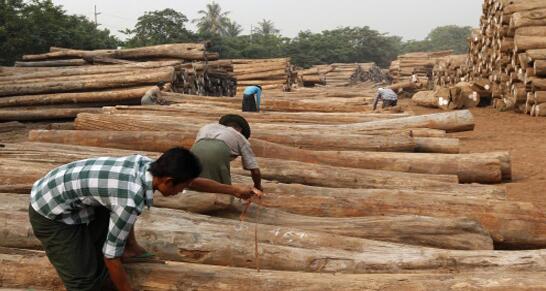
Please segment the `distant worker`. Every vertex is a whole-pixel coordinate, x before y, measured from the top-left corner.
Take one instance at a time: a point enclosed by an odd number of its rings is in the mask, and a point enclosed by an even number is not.
[[[141,99],[141,105],[166,105],[168,102],[162,98],[161,93],[166,91],[170,91],[171,87],[170,83],[167,83],[163,81],[160,81],[153,87],[147,91]]]
[[[242,107],[242,111],[245,112],[260,112],[261,97],[262,91],[262,87],[259,85],[253,85],[255,86],[250,86],[246,87],[243,93]]]
[[[398,99],[397,95],[392,89],[384,88],[379,88],[377,94],[374,99],[373,106],[373,110],[376,110],[378,102],[381,100],[382,102],[382,108],[393,107],[397,105],[397,99]]]
[[[191,150],[201,161],[202,168],[201,177],[211,179],[223,184],[231,185],[230,162],[241,155],[243,168],[250,171],[255,188],[262,190],[261,181],[261,174],[256,159],[255,155],[248,140],[252,131],[247,121],[242,116],[231,114],[221,116],[219,123],[214,123],[208,124],[202,127],[197,134],[195,142]]]

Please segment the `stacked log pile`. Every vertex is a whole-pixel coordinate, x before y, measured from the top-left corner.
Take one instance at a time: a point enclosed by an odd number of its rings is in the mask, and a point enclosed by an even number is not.
[[[317,65],[305,70],[299,70],[298,73],[299,83],[305,87],[312,87],[316,85],[343,86],[347,86],[362,82],[384,83],[388,81],[388,76],[382,69],[372,62],[373,63],[344,64],[336,63],[328,65]]]
[[[52,47],[50,52],[37,55],[24,55],[23,60],[11,68],[5,67],[0,70],[0,120],[31,120],[73,118],[80,112],[94,112],[94,108],[106,105],[127,104],[138,104],[144,93],[159,81],[170,83],[174,91],[202,95],[231,96],[235,94],[235,81],[229,71],[232,63],[223,61],[211,61],[209,66],[208,60],[217,59],[217,54],[206,51],[206,44],[169,44],[141,48],[127,49],[87,51],[57,48]]]
[[[438,86],[434,91],[423,91],[415,93],[412,97],[412,101],[417,105],[426,107],[439,108],[446,110],[466,109],[475,107],[491,98],[490,91],[481,86],[477,83],[460,82],[448,87],[444,86]]]
[[[237,96],[241,95],[245,88],[245,87],[253,85],[261,85],[262,89],[267,90],[289,91],[295,82],[297,77],[289,58],[276,58],[272,59],[234,59],[230,60],[233,67],[233,75],[237,82]]]
[[[440,58],[437,61],[433,68],[433,83],[435,87],[438,86],[446,87],[455,85],[456,83],[467,81],[468,73],[468,54],[463,54],[459,55],[452,55]]]
[[[452,51],[439,51],[437,52],[414,52],[398,56],[398,58],[392,62],[389,68],[390,75],[393,77],[393,82],[397,83],[403,81],[410,80],[411,76],[415,75],[420,79],[425,80],[429,80],[432,75],[433,68],[439,58],[442,58],[452,54]]]
[[[190,191],[171,197],[154,194],[154,208],[140,216],[135,227],[138,240],[146,248],[168,262],[164,264],[132,264],[126,266],[135,287],[146,289],[180,289],[227,290],[238,289],[291,290],[356,290],[380,288],[429,289],[467,288],[490,289],[544,286],[546,267],[544,250],[531,250],[546,247],[546,214],[533,203],[508,201],[506,190],[500,183],[511,178],[510,154],[503,152],[460,154],[458,140],[448,136],[448,132],[472,130],[475,125],[471,113],[464,110],[417,116],[407,114],[371,113],[365,110],[345,112],[331,106],[333,97],[339,102],[353,97],[329,96],[331,88],[325,87],[323,94],[316,94],[318,88],[307,89],[312,97],[297,96],[298,91],[271,98],[271,109],[264,113],[242,113],[252,126],[251,146],[256,154],[264,178],[263,185],[266,195],[252,204],[241,222],[239,217],[246,204],[223,195]],[[72,130],[35,130],[30,132],[28,143],[5,143],[0,146],[0,228],[0,287],[58,289],[61,283],[39,249],[41,245],[33,235],[28,219],[28,192],[34,182],[56,166],[76,160],[100,156],[123,156],[136,153],[155,158],[163,151],[174,146],[190,147],[200,126],[217,121],[221,115],[238,111],[240,101],[235,98],[211,98],[179,94],[184,103],[167,106],[125,106],[105,107],[100,112],[78,114]],[[236,161],[231,166],[234,183],[253,183],[249,174]],[[499,251],[494,248],[521,249],[517,251]],[[241,284],[241,279],[250,280],[251,286]],[[33,276],[23,275],[34,269]]]
[[[546,47],[546,32],[545,25],[546,5],[545,1],[503,0],[486,0],[483,4],[483,12],[479,31],[475,32],[470,41],[470,49],[469,62],[472,66],[471,77],[477,79],[488,78],[491,83],[494,107],[501,111],[510,110],[526,113],[535,116],[544,116],[544,93],[546,89],[546,55],[544,51]]]

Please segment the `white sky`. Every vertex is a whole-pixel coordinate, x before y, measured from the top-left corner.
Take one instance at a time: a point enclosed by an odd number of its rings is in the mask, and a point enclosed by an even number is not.
[[[300,30],[310,30],[314,32],[345,26],[367,26],[378,31],[401,36],[406,40],[411,39],[421,40],[435,27],[449,24],[477,27],[481,13],[482,0],[334,0],[217,0],[224,11],[230,11],[229,17],[244,27],[243,35],[249,33],[250,27],[263,19],[272,20],[283,36],[294,37]],[[189,28],[195,30],[191,20],[198,17],[197,11],[203,9],[211,1],[201,0],[148,0],[144,1],[130,0],[52,0],[55,4],[63,6],[68,13],[73,14],[86,15],[91,21],[94,17],[94,4],[100,13],[98,21],[102,28],[108,28],[116,35],[123,39],[124,35],[117,32],[126,28],[132,28],[138,19],[144,12],[171,8],[183,13],[190,19]]]

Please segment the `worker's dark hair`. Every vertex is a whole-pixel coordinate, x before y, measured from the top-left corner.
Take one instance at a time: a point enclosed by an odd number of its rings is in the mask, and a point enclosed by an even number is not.
[[[161,87],[165,86],[166,84],[166,82],[164,81],[159,81],[156,85],[156,86]]]
[[[254,85],[257,87],[261,90],[263,90],[261,86],[262,85]]]
[[[219,121],[219,123],[225,126],[229,126],[229,124],[233,123],[237,125],[241,128],[241,133],[246,139],[250,138],[251,134],[251,131],[250,126],[246,119],[239,115],[233,114],[229,114],[222,116]]]
[[[200,161],[193,153],[186,149],[181,147],[177,147],[169,149],[165,152],[155,161],[151,163],[149,171],[153,176],[160,177],[172,177],[175,185],[197,178],[201,174],[202,168]]]

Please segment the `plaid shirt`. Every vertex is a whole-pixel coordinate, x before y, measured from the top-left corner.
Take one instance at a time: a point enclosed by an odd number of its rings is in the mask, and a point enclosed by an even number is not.
[[[146,157],[138,155],[124,157],[106,157],[94,158],[73,162],[54,169],[34,184],[31,193],[31,206],[39,213],[49,219],[69,224],[81,224],[88,223],[94,219],[94,207],[103,206],[110,210],[109,231],[103,249],[104,257],[111,258],[120,257],[123,253],[128,234],[145,205],[151,207],[153,198],[152,175],[147,171],[152,160]]]

